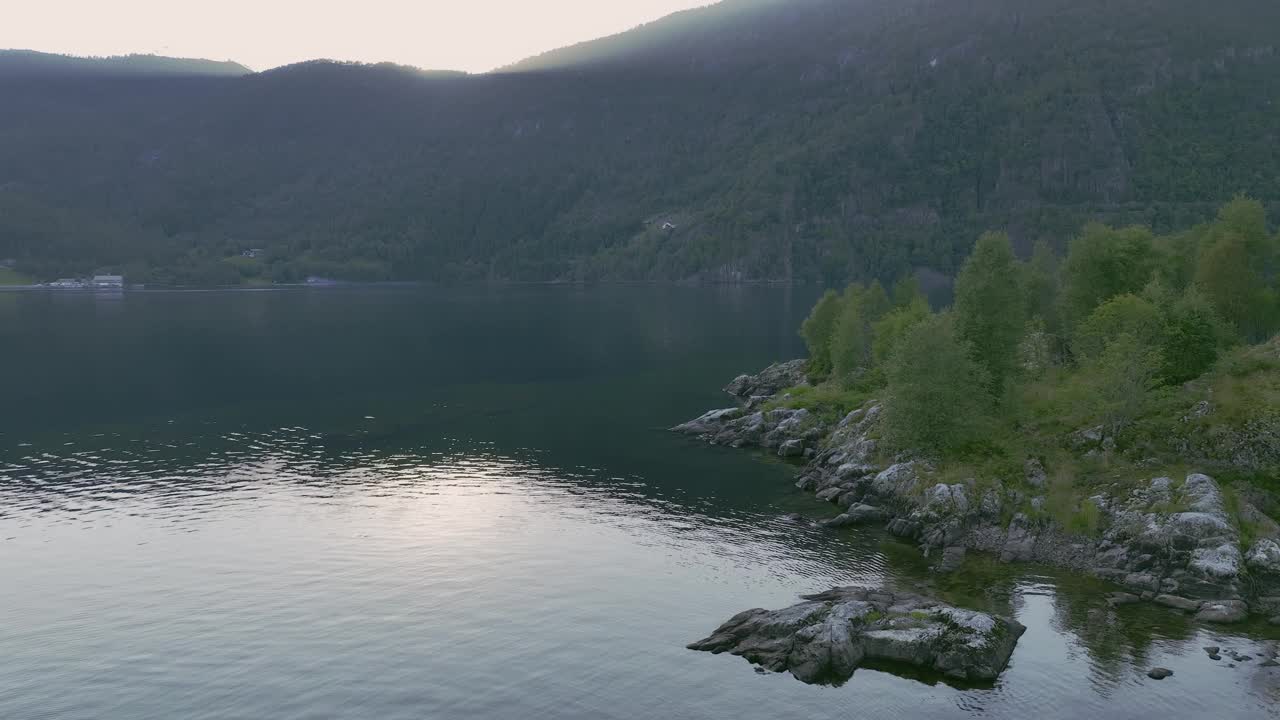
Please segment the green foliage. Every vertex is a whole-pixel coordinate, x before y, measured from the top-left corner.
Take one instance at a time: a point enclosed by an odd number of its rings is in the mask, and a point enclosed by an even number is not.
[[[1209,379],[1214,406],[1214,419],[1225,424],[1240,425],[1255,419],[1280,412],[1280,337],[1260,346],[1236,348],[1221,357]]]
[[[851,285],[844,294],[841,313],[836,322],[830,349],[832,369],[837,376],[845,376],[858,370],[869,368],[872,363],[872,326],[890,309],[890,302],[882,286],[877,280],[869,286]]]
[[[801,327],[800,334],[804,340],[809,353],[808,371],[811,377],[818,378],[826,377],[832,370],[831,349],[831,341],[835,326],[843,310],[843,302],[836,292],[828,290],[818,301]]]
[[[1180,383],[1195,379],[1211,368],[1217,359],[1221,349],[1232,343],[1233,335],[1218,315],[1212,304],[1201,294],[1193,288],[1189,289],[1166,307],[1161,328],[1160,346],[1163,362],[1161,374],[1165,382]]]
[[[875,365],[882,366],[888,362],[902,337],[913,327],[930,316],[930,310],[923,296],[918,295],[905,305],[899,306],[875,323],[872,328],[872,352]]]
[[[1202,225],[1190,230],[1165,236],[1156,237],[1153,242],[1153,271],[1155,279],[1171,292],[1181,291],[1193,283],[1202,238],[1207,231],[1207,226]]]
[[[1273,303],[1248,251],[1246,240],[1240,235],[1230,232],[1216,238],[1200,257],[1195,276],[1196,287],[1208,297],[1222,317],[1247,337],[1255,337],[1266,331],[1271,319],[1268,305]]]
[[[865,404],[875,391],[880,389],[880,384],[869,378],[866,382],[847,383],[833,380],[814,385],[804,385],[786,389],[766,405],[765,409],[784,408],[807,410],[824,423],[832,425],[844,418],[849,413]]]
[[[883,420],[884,431],[889,442],[897,447],[944,453],[960,450],[982,437],[991,409],[991,399],[987,389],[990,382],[985,369],[974,360],[971,348],[959,335],[950,316],[932,316],[910,327],[898,344],[886,369],[888,402]]]
[[[892,304],[895,309],[905,308],[925,299],[922,293],[919,280],[913,273],[900,278],[894,283],[891,293]]]
[[[1021,272],[1027,317],[1041,317],[1046,332],[1056,332],[1060,330],[1058,320],[1059,262],[1048,241],[1040,240],[1035,244],[1032,257],[1025,265]]]
[[[1152,233],[1148,228],[1132,227],[1117,230],[1092,222],[1071,242],[1062,270],[1062,288],[1061,310],[1066,327],[1073,332],[1099,305],[1118,295],[1138,292],[1148,283],[1155,265]]]
[[[1124,332],[1107,343],[1102,353],[1084,367],[1092,393],[1090,408],[1113,436],[1137,418],[1146,405],[1150,393],[1158,386],[1163,360],[1159,350],[1131,333]]]
[[[993,389],[1000,387],[1016,361],[1016,348],[1024,330],[1026,320],[1024,290],[1019,284],[1019,267],[1007,234],[988,233],[980,237],[972,253],[963,266],[956,282],[955,318],[959,334],[972,348],[976,360],[983,366]]]
[[[1078,326],[1072,340],[1072,349],[1077,359],[1083,363],[1091,362],[1100,357],[1109,344],[1126,333],[1145,345],[1157,346],[1161,343],[1163,322],[1160,311],[1154,304],[1142,297],[1130,293],[1114,297],[1100,305]]]

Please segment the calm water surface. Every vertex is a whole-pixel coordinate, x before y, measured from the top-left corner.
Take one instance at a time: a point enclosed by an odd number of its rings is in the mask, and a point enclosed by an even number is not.
[[[349,718],[1077,718],[1272,717],[1280,700],[1255,661],[1233,668],[1209,660],[1200,647],[1213,644],[1259,656],[1276,646],[1269,628],[1204,629],[1151,607],[1105,610],[1095,583],[1076,576],[973,559],[960,579],[932,580],[915,550],[870,531],[827,532],[784,519],[791,512],[827,518],[831,509],[791,486],[792,467],[761,455],[702,446],[661,430],[727,400],[715,390],[735,374],[801,352],[794,331],[812,293],[769,288],[511,287],[462,289],[362,288],[250,292],[0,293],[0,719]],[[863,669],[841,687],[806,686],[785,675],[757,674],[744,660],[683,649],[742,608],[789,604],[801,592],[887,580],[930,582],[955,601],[1015,614],[1028,628],[1008,670],[995,685],[956,688],[928,675]],[[1153,664],[1176,670],[1161,683],[1144,676]]]

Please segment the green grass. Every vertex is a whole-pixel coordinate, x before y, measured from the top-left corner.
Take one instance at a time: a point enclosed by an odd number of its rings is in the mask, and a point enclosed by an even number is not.
[[[834,425],[854,410],[862,406],[871,397],[874,390],[863,385],[850,386],[839,381],[830,380],[817,385],[803,385],[790,388],[779,394],[776,398],[765,405],[766,410],[780,408],[805,409],[812,413],[821,421],[827,424]]]
[[[0,268],[0,286],[16,286],[33,284],[32,280],[8,268]]]

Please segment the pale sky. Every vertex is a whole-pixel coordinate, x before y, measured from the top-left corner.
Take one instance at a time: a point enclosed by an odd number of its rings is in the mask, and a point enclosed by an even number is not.
[[[79,55],[111,55],[142,53],[238,61],[256,70],[317,58],[373,62],[388,61],[428,68],[483,72],[547,50],[622,31],[682,9],[709,4],[712,0],[445,0],[348,0],[344,2],[296,0],[6,0],[0,27],[0,48],[16,48]]]

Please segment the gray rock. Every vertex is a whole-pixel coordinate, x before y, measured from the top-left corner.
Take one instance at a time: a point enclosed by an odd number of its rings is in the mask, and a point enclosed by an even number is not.
[[[1153,600],[1154,603],[1167,607],[1179,610],[1190,612],[1196,611],[1200,608],[1201,602],[1178,596],[1166,594],[1159,594]]]
[[[1193,406],[1189,412],[1182,418],[1183,422],[1188,422],[1205,417],[1212,413],[1213,408],[1208,400],[1201,400]]]
[[[778,455],[785,458],[798,457],[803,455],[805,450],[803,441],[798,439],[785,440],[779,447]]]
[[[1114,607],[1122,605],[1136,604],[1140,602],[1140,598],[1136,595],[1130,593],[1120,592],[1112,592],[1107,597],[1107,601],[1108,605]]]
[[[1244,602],[1237,600],[1220,600],[1216,601],[1208,601],[1202,604],[1194,619],[1204,622],[1223,623],[1236,623],[1245,620],[1248,614],[1248,607]]]
[[[1220,651],[1220,647],[1216,646],[1207,646],[1202,649],[1209,655],[1217,655]]]
[[[857,504],[852,506],[844,513],[824,523],[830,527],[840,527],[861,525],[882,522],[886,516],[882,509],[864,504]]]
[[[887,660],[932,669],[958,679],[993,679],[1003,670],[1025,627],[1013,620],[984,613],[956,608],[915,594],[845,587],[803,597],[804,602],[779,610],[752,609],[734,616],[708,637],[687,646],[691,649],[716,653],[729,652],[774,672],[790,671],[796,678],[809,683],[838,682],[848,678],[864,661]]]
[[[830,487],[821,491],[816,494],[816,498],[823,501],[833,502],[846,490],[838,486]]]
[[[744,414],[740,408],[733,407],[709,411],[691,421],[675,426],[672,431],[686,434],[702,436],[715,434],[721,431],[729,421],[738,419]]]
[[[907,538],[913,538],[919,533],[920,529],[919,523],[903,518],[896,518],[887,525],[886,530],[892,535],[896,537]]]
[[[1156,667],[1148,671],[1148,677],[1157,680],[1161,680],[1174,675],[1173,671],[1166,668]]]
[[[797,359],[788,362],[776,363],[753,375],[740,375],[725,387],[724,391],[738,399],[746,400],[754,396],[771,397],[790,387],[806,384],[807,360]]]
[[[1143,590],[1157,591],[1159,588],[1159,583],[1160,579],[1156,576],[1148,573],[1130,573],[1123,579],[1122,584],[1128,587]]]
[[[1280,574],[1280,543],[1270,538],[1263,538],[1256,541],[1245,556],[1245,562],[1249,569],[1254,572],[1275,573]]]
[[[938,484],[929,490],[926,496],[924,509],[941,515],[962,515],[968,512],[969,508],[968,498],[964,485],[958,484],[949,485],[943,484]]]
[[[1044,487],[1047,482],[1047,474],[1043,465],[1039,459],[1033,457],[1026,460],[1024,464],[1025,480],[1030,487],[1039,488]]]

